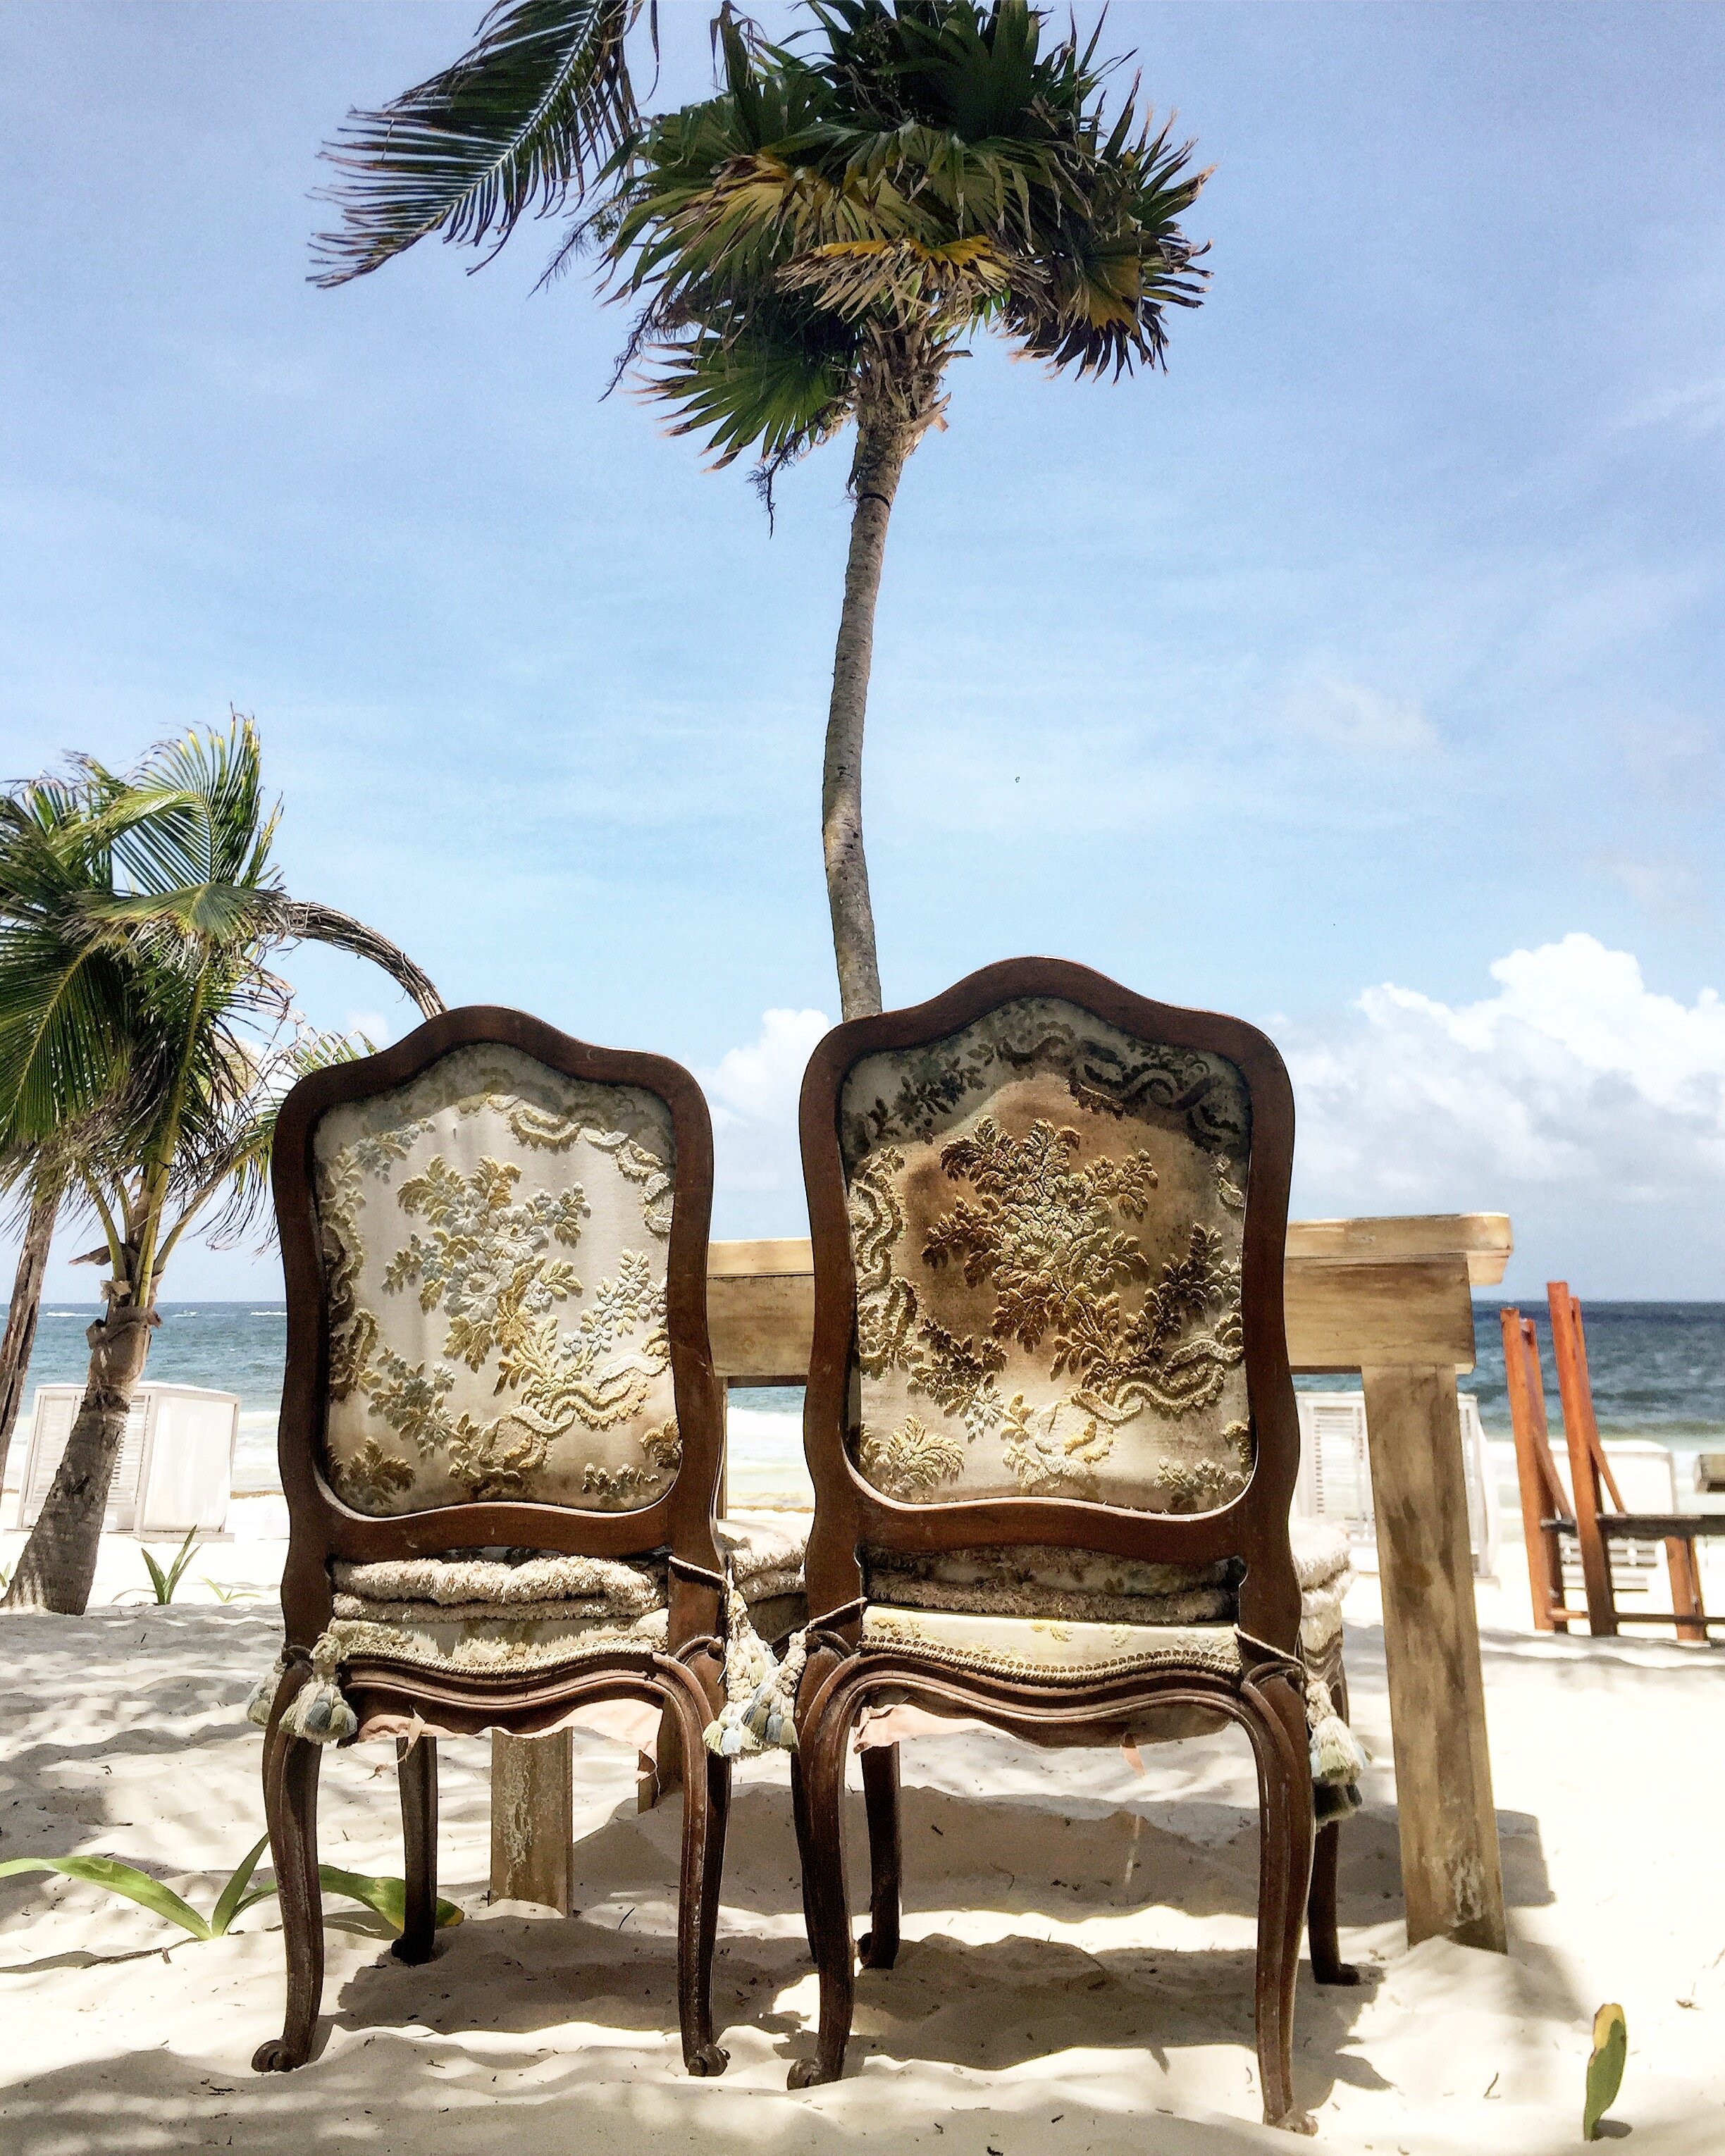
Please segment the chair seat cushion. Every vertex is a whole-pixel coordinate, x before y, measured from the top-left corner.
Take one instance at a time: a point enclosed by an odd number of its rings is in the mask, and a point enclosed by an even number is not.
[[[362,1657],[464,1674],[505,1676],[556,1668],[624,1651],[660,1652],[665,1645],[667,1614],[663,1607],[632,1618],[533,1614],[434,1604],[359,1604],[361,1610],[388,1612],[386,1615],[336,1614],[327,1630],[337,1642],[341,1666]]]
[[[663,1648],[666,1635],[669,1568],[665,1555],[611,1560],[568,1553],[498,1548],[454,1551],[438,1557],[333,1564],[333,1623],[343,1662],[361,1656],[403,1661],[415,1666],[501,1674],[556,1667],[612,1652]],[[794,1514],[783,1520],[748,1516],[716,1523],[720,1553],[752,1610],[759,1609],[768,1639],[781,1636],[801,1621],[807,1521]]]
[[[1196,1666],[1226,1678],[1238,1674],[1241,1661],[1232,1625],[1141,1625],[1006,1616],[870,1603],[862,1619],[862,1645],[903,1651],[937,1664],[981,1674],[1034,1682],[1089,1682],[1170,1666]]]
[[[1345,1574],[1351,1574],[1351,1546],[1344,1532],[1320,1521],[1296,1517],[1290,1521],[1290,1535],[1296,1573],[1302,1590],[1332,1585]]]
[[[927,1553],[866,1551],[864,1572],[870,1599],[920,1609],[1101,1623],[1148,1625],[1230,1622],[1235,1616],[1239,1565],[1230,1559],[1200,1567],[1148,1563],[1071,1548],[1022,1545],[973,1548]]]
[[[1074,1548],[1021,1545],[974,1548],[925,1553],[865,1551],[865,1578],[870,1600],[901,1608],[1109,1626],[1182,1626],[1232,1624],[1236,1615],[1240,1564],[1229,1558],[1203,1566],[1183,1566],[1124,1558]],[[1301,1642],[1307,1653],[1323,1653],[1340,1633],[1342,1598],[1352,1577],[1347,1537],[1320,1522],[1297,1518],[1290,1523],[1295,1567],[1302,1596]]]
[[[1301,1591],[1301,1647],[1307,1662],[1315,1662],[1339,1646],[1343,1629],[1343,1600],[1353,1579],[1350,1546],[1344,1534],[1319,1522],[1296,1517],[1291,1522],[1291,1538],[1296,1575]]]

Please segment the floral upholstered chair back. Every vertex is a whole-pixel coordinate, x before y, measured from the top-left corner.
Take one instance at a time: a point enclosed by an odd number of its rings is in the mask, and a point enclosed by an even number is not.
[[[1242,1491],[1253,1467],[1240,1306],[1242,1235],[1250,1136],[1250,1097],[1240,1070],[1220,1055],[1132,1038],[1071,1003],[1037,995],[1004,1003],[940,1042],[865,1055],[845,1078],[839,1121],[858,1296],[856,1360],[848,1437],[857,1471],[884,1496],[910,1504],[1009,1496],[1072,1497],[1162,1513],[1212,1511]]]
[[[681,1459],[666,1321],[666,1270],[675,1162],[670,1108],[649,1090],[566,1076],[513,1045],[459,1046],[398,1090],[326,1110],[313,1132],[313,1190],[326,1281],[328,1374],[322,1470],[338,1496],[362,1513],[398,1515],[467,1502],[510,1499],[603,1512],[638,1509],[665,1494]]]

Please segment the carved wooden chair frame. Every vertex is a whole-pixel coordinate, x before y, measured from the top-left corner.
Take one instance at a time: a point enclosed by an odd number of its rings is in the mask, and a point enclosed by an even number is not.
[[[791,2086],[809,2086],[841,2075],[854,2008],[853,1949],[845,1883],[843,1800],[849,1736],[860,1713],[881,1695],[973,1717],[1030,1742],[1055,1747],[1114,1741],[1153,1708],[1184,1706],[1215,1711],[1244,1727],[1255,1749],[1261,1819],[1255,2019],[1266,2121],[1311,2132],[1291,2087],[1292,2011],[1302,1915],[1311,1892],[1313,1969],[1320,1981],[1355,1981],[1336,1953],[1334,1824],[1322,1830],[1317,1866],[1300,1630],[1301,1601],[1288,1533],[1301,1445],[1283,1323],[1283,1262],[1293,1136],[1292,1091],[1281,1060],[1268,1038],[1240,1020],[1145,1000],[1088,968],[1031,957],[987,967],[923,1005],[845,1023],[816,1048],[801,1093],[801,1138],[813,1240],[816,1312],[803,1434],[816,1505],[808,1555],[809,1656],[798,1698],[793,1787],[810,1939],[820,1971],[819,2055],[793,2067]],[[1252,1131],[1242,1256],[1244,1355],[1256,1456],[1247,1487],[1209,1513],[1161,1514],[1077,1499],[1024,1496],[902,1505],[882,1495],[856,1471],[845,1439],[857,1322],[857,1291],[839,1131],[844,1080],[865,1055],[938,1043],[1004,1004],[1030,997],[1056,997],[1135,1037],[1225,1056],[1240,1070],[1250,1094]],[[1236,1679],[1183,1666],[1092,1681],[1033,1682],[935,1666],[913,1650],[861,1640],[865,1592],[859,1548],[918,1553],[1021,1543],[1076,1547],[1133,1559],[1183,1564],[1243,1557],[1238,1623],[1242,1670]],[[859,1943],[865,1966],[891,1968],[899,1943],[900,1860],[897,1748],[881,1746],[861,1755],[871,1858],[870,1928]],[[1316,1663],[1345,1715],[1338,1643]]]
[[[706,1771],[685,1771],[678,1938],[678,1993],[684,2060],[691,2073],[721,2072],[728,2055],[714,2043],[709,1992],[729,1793],[729,1763],[704,1749],[702,1730],[723,1704],[721,1563],[713,1531],[713,1503],[721,1465],[723,1419],[708,1338],[705,1284],[713,1177],[711,1121],[701,1091],[686,1070],[657,1055],[592,1047],[514,1009],[475,1005],[439,1015],[381,1054],[318,1071],[294,1087],[280,1110],[271,1162],[287,1296],[287,1351],[279,1440],[280,1472],[290,1517],[290,1548],[282,1589],[288,1664],[270,1708],[263,1768],[266,1811],[282,1908],[288,1968],[285,2031],[255,2054],[258,2071],[289,2071],[310,2056],[321,1999],[323,1948],[316,1825],[320,1746],[282,1732],[282,1713],[311,1675],[310,1650],[332,1614],[331,1563],[436,1556],[459,1548],[507,1546],[618,1558],[670,1549],[670,1602],[665,1650],[624,1650],[556,1670],[492,1677],[364,1656],[343,1663],[343,1689],[362,1725],[373,1714],[415,1714],[458,1734],[496,1728],[528,1736],[554,1727],[574,1706],[628,1698],[664,1707],[685,1762],[704,1762]],[[387,1517],[360,1513],[341,1502],[320,1468],[328,1387],[327,1291],[314,1198],[312,1140],[320,1119],[330,1108],[398,1090],[456,1050],[470,1045],[511,1046],[569,1078],[642,1088],[670,1108],[676,1161],[667,1265],[667,1327],[682,1455],[673,1486],[647,1507],[615,1513],[518,1501],[465,1503]],[[406,1923],[393,1951],[408,1964],[431,1957],[436,1917],[436,1741],[425,1734],[398,1746],[405,1857]]]

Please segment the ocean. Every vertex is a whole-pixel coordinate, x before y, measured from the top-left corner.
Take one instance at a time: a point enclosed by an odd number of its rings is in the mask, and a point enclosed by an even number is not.
[[[1698,1450],[1725,1450],[1725,1302],[1596,1302],[1584,1306],[1595,1410],[1604,1438],[1651,1438],[1676,1453],[1679,1487],[1689,1486],[1689,1459]],[[241,1491],[276,1487],[275,1440],[285,1349],[285,1309],[280,1304],[206,1301],[195,1304],[164,1303],[146,1369],[149,1378],[234,1391],[242,1402],[234,1486]],[[800,1441],[801,1389],[737,1387],[732,1391],[732,1499],[806,1492]],[[88,1362],[84,1330],[95,1313],[91,1306],[54,1304],[42,1309],[29,1383],[82,1383]],[[1461,1387],[1476,1395],[1487,1435],[1507,1440],[1510,1435],[1497,1301],[1477,1300],[1475,1307],[1477,1366]],[[1543,1305],[1529,1301],[1522,1307],[1538,1322],[1553,1432],[1562,1429]],[[1302,1389],[1350,1390],[1348,1379],[1334,1377],[1296,1379]]]

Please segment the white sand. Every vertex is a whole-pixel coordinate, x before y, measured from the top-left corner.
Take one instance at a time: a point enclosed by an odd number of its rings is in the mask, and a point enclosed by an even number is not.
[[[273,1903],[260,1905],[226,1941],[197,1944],[93,1887],[34,1875],[0,1883],[0,2145],[12,2156],[192,2148],[458,2152],[939,2149],[948,2156],[1289,2148],[1258,2121],[1250,2018],[1256,1804],[1244,1740],[1221,1737],[1147,1753],[1144,1779],[1112,1753],[1039,1754],[1002,1739],[959,1736],[905,1751],[906,1943],[895,1972],[862,1974],[849,2077],[834,2088],[791,2097],[784,2072],[809,2046],[817,2009],[801,1931],[784,1762],[742,1768],[726,1870],[714,2005],[733,2064],[717,2083],[684,2076],[675,2035],[673,1924],[678,1807],[634,1815],[633,1754],[578,1732],[579,1916],[565,1924],[514,1906],[486,1907],[486,1748],[476,1740],[443,1747],[442,1884],[470,1913],[425,1969],[393,1964],[375,1921],[331,1900],[321,2051],[294,2076],[253,2076],[251,2050],[280,2025],[283,1965]],[[1607,1998],[1625,2005],[1632,2045],[1615,2115],[1646,2154],[1725,2149],[1725,1912],[1718,1835],[1725,1779],[1725,1659],[1659,1644],[1538,1640],[1517,1630],[1514,1587],[1481,1594],[1494,1764],[1515,1950],[1507,1960],[1435,1941],[1404,1951],[1376,1593],[1363,1582],[1348,1604],[1356,1722],[1373,1754],[1367,1810],[1344,1833],[1343,1946],[1368,1971],[1356,1992],[1301,1988],[1296,2073],[1326,2146],[1352,2152],[1556,2152],[1576,2143],[1591,2013]],[[104,1852],[141,1860],[201,1907],[260,1830],[259,1738],[239,1707],[277,1636],[268,1605],[216,1607],[202,1589],[196,1604],[0,1620],[9,1679],[0,1751],[0,1856]],[[322,1851],[353,1870],[400,1868],[390,1753],[367,1747],[326,1759]],[[273,1578],[279,1548],[247,1538],[211,1553],[228,1576]],[[141,1575],[135,1545],[120,1544],[104,1569]],[[860,1798],[852,1876],[861,1885]]]

